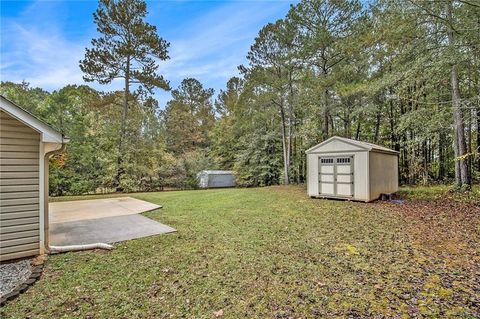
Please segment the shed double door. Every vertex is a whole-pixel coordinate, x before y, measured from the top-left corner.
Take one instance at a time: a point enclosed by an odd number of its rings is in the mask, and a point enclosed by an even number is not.
[[[353,156],[340,156],[334,157],[328,156],[330,157],[319,157],[319,195],[341,197],[353,197],[354,193],[354,177]]]

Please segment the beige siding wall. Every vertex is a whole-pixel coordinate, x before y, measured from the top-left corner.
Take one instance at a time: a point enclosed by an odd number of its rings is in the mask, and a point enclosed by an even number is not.
[[[398,156],[396,155],[374,152],[370,152],[369,157],[369,161],[370,165],[369,169],[370,181],[370,200],[375,200],[383,193],[393,193],[398,191]]]
[[[0,110],[0,261],[39,254],[39,240],[40,236],[39,227],[39,156],[40,134],[4,112]]]

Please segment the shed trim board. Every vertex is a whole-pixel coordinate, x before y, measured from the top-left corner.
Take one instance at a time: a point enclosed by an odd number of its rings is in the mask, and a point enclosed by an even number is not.
[[[0,95],[0,120],[2,124],[0,131],[0,183],[1,187],[0,194],[2,202],[0,206],[0,236],[1,242],[0,261],[13,259],[43,254],[48,243],[47,235],[48,227],[48,162],[51,155],[62,148],[67,141],[62,134],[6,98]]]
[[[307,157],[307,192],[310,197],[323,198],[336,198],[368,202],[377,199],[381,193],[392,193],[398,191],[398,152],[378,145],[334,136],[306,151]],[[351,177],[343,177],[338,171],[339,167],[346,172],[347,170],[345,163],[339,162],[339,158],[350,157],[349,173]],[[347,182],[352,183],[350,195],[349,196],[346,187],[341,186]],[[332,163],[322,163],[322,158],[333,158]],[[322,165],[326,166],[322,173]],[[333,168],[326,168],[330,164]],[[333,186],[327,187],[330,182]]]
[[[368,178],[370,178],[370,152],[367,152],[366,172],[367,179]],[[370,183],[368,182],[366,183],[367,193],[367,202],[373,200],[371,197]]]

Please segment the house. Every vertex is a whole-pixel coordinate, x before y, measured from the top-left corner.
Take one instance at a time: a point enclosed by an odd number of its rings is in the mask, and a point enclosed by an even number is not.
[[[233,171],[221,170],[203,170],[197,174],[198,184],[199,188],[212,188],[233,187],[236,185],[235,180],[235,176]]]
[[[63,135],[11,101],[0,95],[0,261],[32,256],[44,253],[48,242],[48,167],[49,157],[55,153],[61,151],[67,141]]]
[[[307,157],[307,192],[310,197],[348,199],[368,202],[379,198],[381,194],[389,194],[398,191],[398,152],[375,144],[334,136],[306,151]]]

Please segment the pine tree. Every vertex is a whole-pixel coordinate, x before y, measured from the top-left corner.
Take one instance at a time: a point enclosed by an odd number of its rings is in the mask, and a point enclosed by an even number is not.
[[[198,80],[191,78],[187,78],[182,81],[178,88],[172,91],[173,99],[168,102],[164,113],[165,117],[166,137],[168,146],[170,151],[177,155],[200,148],[204,149],[210,145],[208,134],[209,135],[215,121],[215,117],[211,99],[214,93],[213,89],[209,88],[204,88]]]
[[[167,50],[170,44],[157,34],[156,27],[146,22],[147,9],[145,1],[139,0],[100,0],[98,9],[93,15],[100,37],[92,40],[92,48],[86,48],[85,57],[80,63],[81,70],[85,73],[84,80],[89,82],[96,81],[102,84],[109,84],[116,79],[122,79],[124,83],[123,111],[119,134],[116,182],[117,191],[122,191],[121,182],[124,171],[123,162],[125,141],[127,132],[129,100],[148,93],[152,94],[155,88],[169,90],[169,83],[158,72],[157,60],[165,60],[169,58]],[[130,93],[132,84],[137,88],[134,92]]]

